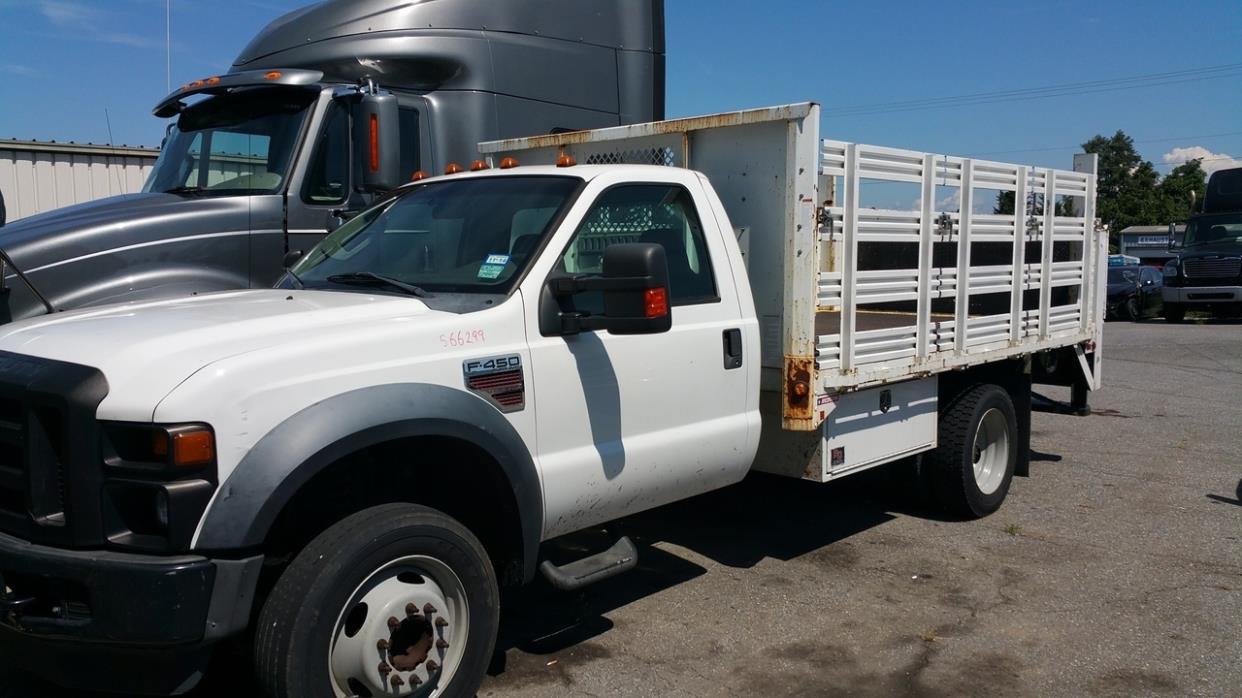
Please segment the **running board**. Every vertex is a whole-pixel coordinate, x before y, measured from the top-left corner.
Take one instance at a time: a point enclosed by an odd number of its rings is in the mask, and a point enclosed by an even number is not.
[[[637,549],[628,537],[623,536],[611,547],[607,550],[558,567],[548,560],[543,561],[539,568],[544,577],[556,588],[563,591],[574,591],[633,569],[637,563]]]
[[[1072,389],[1071,402],[1067,403],[1054,400],[1033,392],[1031,410],[1035,412],[1040,412],[1076,416],[1087,416],[1092,413],[1087,402],[1087,391],[1075,385]]]

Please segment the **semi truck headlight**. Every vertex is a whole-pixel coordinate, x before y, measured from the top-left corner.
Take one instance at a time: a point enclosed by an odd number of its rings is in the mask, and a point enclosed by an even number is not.
[[[1163,275],[1166,277],[1175,277],[1178,273],[1178,269],[1177,260],[1171,260],[1164,265],[1163,270]]]

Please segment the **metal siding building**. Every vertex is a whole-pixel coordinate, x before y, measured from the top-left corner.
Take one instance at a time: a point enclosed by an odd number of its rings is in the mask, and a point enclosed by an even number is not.
[[[0,140],[0,191],[3,195],[9,221],[79,203],[115,195],[140,192],[160,151],[153,148],[29,141]]]
[[[1119,253],[1140,258],[1142,264],[1161,266],[1177,254],[1168,250],[1168,225],[1157,226],[1130,226],[1120,231],[1119,240]],[[1175,229],[1179,237],[1184,234],[1185,224],[1178,224]]]

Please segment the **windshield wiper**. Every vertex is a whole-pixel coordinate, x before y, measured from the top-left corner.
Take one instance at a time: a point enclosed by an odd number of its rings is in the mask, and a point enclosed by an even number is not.
[[[394,278],[365,271],[332,275],[327,277],[327,281],[334,283],[349,285],[385,285],[402,290],[411,295],[422,298],[429,297],[428,292],[419,287]]]
[[[178,194],[193,194],[204,193],[208,190],[204,187],[198,186],[177,186],[164,191],[161,193]]]

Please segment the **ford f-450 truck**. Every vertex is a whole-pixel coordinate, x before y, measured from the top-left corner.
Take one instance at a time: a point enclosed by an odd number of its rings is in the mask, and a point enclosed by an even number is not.
[[[638,551],[628,539],[566,565],[540,558],[541,543],[739,481],[753,469],[824,482],[895,461],[917,465],[918,482],[956,516],[982,517],[1002,506],[1013,476],[1027,471],[1031,380],[1062,381],[1082,391],[1100,384],[1105,238],[1094,225],[1094,159],[1083,158],[1077,171],[1042,169],[819,139],[819,106],[806,104],[482,145],[486,157],[405,186],[308,250],[274,289],[233,291],[70,312],[12,323],[0,330],[0,640],[1,655],[57,682],[127,693],[184,691],[196,684],[213,644],[251,632],[256,673],[270,695],[293,698],[398,695],[470,696],[481,682],[498,633],[498,588],[543,576],[559,589],[575,589],[633,568]],[[1025,210],[1006,215],[975,213],[975,189],[1014,191],[1015,200],[1073,198],[1075,216]],[[859,191],[874,180],[916,182],[924,194],[914,211],[862,207]],[[961,211],[936,210],[936,185],[960,190]]]
[[[481,140],[611,126],[664,118],[664,21],[662,0],[438,0],[429,3],[388,0],[328,0],[290,13],[272,22],[243,49],[230,70],[186,83],[155,105],[154,115],[171,121],[158,159],[142,193],[102,199],[15,221],[0,230],[0,247],[8,256],[0,287],[0,323],[48,312],[238,288],[269,288],[283,273],[282,258],[290,249],[308,249],[327,232],[420,169],[440,171],[451,161],[471,158]]]

